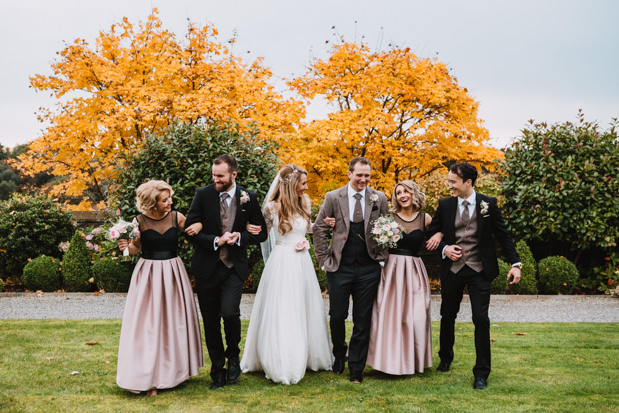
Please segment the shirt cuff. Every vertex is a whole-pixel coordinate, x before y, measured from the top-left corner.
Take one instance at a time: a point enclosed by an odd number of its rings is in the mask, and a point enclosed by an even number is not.
[[[214,240],[214,251],[217,251],[219,247],[218,244],[219,237],[215,237]]]

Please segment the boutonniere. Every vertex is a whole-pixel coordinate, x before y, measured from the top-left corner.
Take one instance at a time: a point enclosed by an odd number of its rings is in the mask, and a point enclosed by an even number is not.
[[[480,211],[482,215],[487,216],[488,212],[489,205],[488,202],[484,201],[481,201],[480,204],[481,209]]]
[[[250,198],[249,194],[245,191],[243,190],[241,191],[240,204],[242,205],[248,202],[249,202]]]
[[[371,195],[370,195],[369,199],[370,203],[374,203],[378,201],[379,199],[378,195],[377,194],[373,194]]]

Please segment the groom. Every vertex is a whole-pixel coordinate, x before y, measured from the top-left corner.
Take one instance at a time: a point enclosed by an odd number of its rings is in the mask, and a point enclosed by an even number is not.
[[[200,221],[203,226],[202,231],[196,234],[189,232],[189,237],[195,248],[189,272],[196,276],[196,288],[204,325],[206,344],[212,364],[211,375],[213,382],[210,388],[215,389],[238,381],[241,374],[239,359],[239,344],[241,336],[240,305],[243,285],[249,274],[246,246],[253,244],[258,244],[267,238],[266,224],[255,194],[236,185],[237,162],[232,156],[225,154],[219,156],[213,161],[212,170],[213,184],[197,189],[187,216],[186,227]],[[247,223],[262,226],[262,231],[257,235],[253,235],[246,231]],[[227,349],[224,350],[221,332],[221,318],[223,320]],[[224,367],[226,357],[228,360],[227,371]]]
[[[380,278],[381,268],[388,255],[387,250],[379,247],[372,237],[370,223],[388,212],[386,197],[383,193],[368,187],[371,175],[371,164],[366,158],[356,157],[350,161],[348,173],[349,183],[344,187],[327,193],[317,218],[313,231],[315,253],[318,263],[327,273],[330,304],[330,325],[335,361],[333,365],[333,371],[338,374],[344,372],[348,348],[348,364],[351,383],[362,383],[368,351],[372,308]],[[351,294],[353,299],[353,329],[349,347],[347,347],[345,336],[345,321],[348,316],[349,300]],[[328,244],[331,228],[323,220],[328,217],[335,217],[335,224],[330,245]]]
[[[477,170],[473,165],[464,162],[454,164],[450,167],[448,175],[448,185],[454,196],[439,200],[438,207],[428,230],[428,237],[441,231],[444,235],[438,249],[442,257],[440,273],[441,285],[440,361],[437,372],[448,372],[455,354],[453,352],[455,322],[462,298],[465,285],[467,287],[472,309],[473,322],[475,327],[476,364],[473,369],[475,390],[487,388],[487,379],[491,369],[490,324],[488,313],[491,281],[498,275],[499,271],[493,235],[499,243],[506,257],[513,265],[507,276],[508,280],[512,277],[511,285],[520,281],[520,261],[495,199],[475,192],[474,187],[477,176]]]

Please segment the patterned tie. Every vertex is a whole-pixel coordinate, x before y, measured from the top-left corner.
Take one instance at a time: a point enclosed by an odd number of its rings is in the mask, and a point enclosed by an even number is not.
[[[229,198],[229,194],[226,192],[221,195],[220,211],[222,216],[224,216],[225,215],[228,208],[228,206],[227,199]]]
[[[469,202],[466,200],[465,199],[462,203],[462,204],[464,207],[464,209],[462,213],[462,221],[467,225],[470,220],[469,207],[468,209]]]
[[[362,197],[362,195],[358,193],[357,193],[353,196],[356,200],[354,209],[353,218],[352,222],[355,223],[362,222],[363,220],[363,216],[361,203],[360,201]]]

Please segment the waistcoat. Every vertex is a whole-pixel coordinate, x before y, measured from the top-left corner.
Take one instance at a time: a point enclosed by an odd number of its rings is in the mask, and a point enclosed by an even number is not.
[[[459,260],[452,263],[450,271],[454,273],[458,272],[466,265],[477,272],[483,271],[483,266],[479,252],[479,249],[477,233],[477,207],[473,208],[473,213],[468,223],[466,224],[462,221],[461,214],[456,213],[455,224],[455,228],[456,244],[462,248],[462,256]]]

